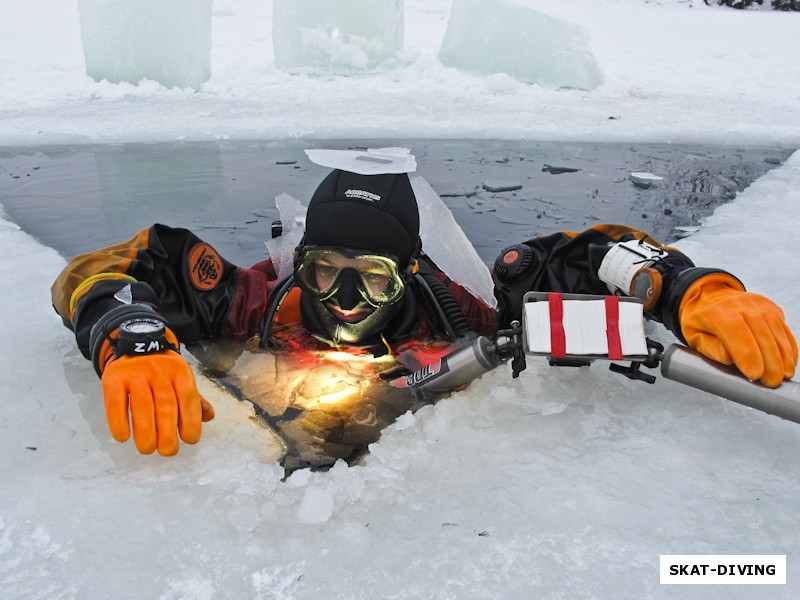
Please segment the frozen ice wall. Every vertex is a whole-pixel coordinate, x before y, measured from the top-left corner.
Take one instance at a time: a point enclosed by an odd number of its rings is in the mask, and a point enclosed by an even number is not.
[[[454,0],[448,26],[439,54],[442,63],[482,75],[505,73],[521,81],[557,88],[564,87],[591,90],[601,83],[601,75],[591,48],[588,32],[583,28],[538,12],[519,0]]]
[[[276,67],[285,70],[312,71],[342,74],[386,69],[398,65],[398,56],[402,49],[404,32],[404,0],[274,0],[273,13],[273,38]]]
[[[151,79],[167,87],[189,88],[198,89],[210,76],[211,34],[211,15],[213,0],[79,0],[80,18],[87,75],[98,81],[105,79],[113,83],[128,82],[136,85],[143,79]]]

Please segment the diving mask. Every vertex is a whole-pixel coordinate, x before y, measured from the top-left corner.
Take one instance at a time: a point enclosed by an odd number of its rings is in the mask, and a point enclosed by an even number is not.
[[[354,283],[359,295],[370,305],[377,308],[395,303],[403,294],[405,284],[399,270],[398,261],[392,257],[367,253],[362,251],[339,248],[306,246],[302,249],[295,272],[296,279],[301,288],[321,301],[325,302],[337,296],[343,284]]]

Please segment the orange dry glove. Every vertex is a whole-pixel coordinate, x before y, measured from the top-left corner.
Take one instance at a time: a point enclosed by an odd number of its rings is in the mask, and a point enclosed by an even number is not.
[[[729,274],[716,272],[702,277],[690,285],[681,300],[679,311],[680,328],[688,345],[715,361],[728,365],[733,363],[751,381],[759,380],[768,387],[778,387],[784,379],[793,377],[798,360],[798,347],[795,339],[785,322],[783,311],[772,301],[762,296],[745,291],[740,282]]]
[[[214,418],[214,409],[198,392],[191,368],[178,353],[171,350],[160,353],[138,356],[111,357],[103,370],[102,383],[108,424],[113,437],[120,442],[125,442],[130,436],[129,412],[132,422],[134,439],[137,449],[144,454],[151,454],[157,449],[160,455],[171,456],[178,452],[178,433],[183,441],[190,444],[196,443],[201,436],[202,422],[209,421]]]

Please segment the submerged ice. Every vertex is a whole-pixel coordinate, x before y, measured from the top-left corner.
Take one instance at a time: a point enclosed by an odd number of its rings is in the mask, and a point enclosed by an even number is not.
[[[556,88],[574,88],[590,90],[601,84],[600,71],[592,51],[588,32],[581,27],[544,14],[517,0],[454,0],[445,36],[438,57],[446,65],[483,75],[504,73],[520,81]]]

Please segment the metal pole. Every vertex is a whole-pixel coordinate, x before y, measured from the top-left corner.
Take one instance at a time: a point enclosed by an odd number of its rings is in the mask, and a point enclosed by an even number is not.
[[[793,381],[784,381],[778,388],[768,388],[756,382],[750,382],[736,369],[710,361],[695,351],[673,343],[665,351],[661,365],[661,373],[664,377],[725,398],[752,408],[795,422],[800,424],[800,384]]]

